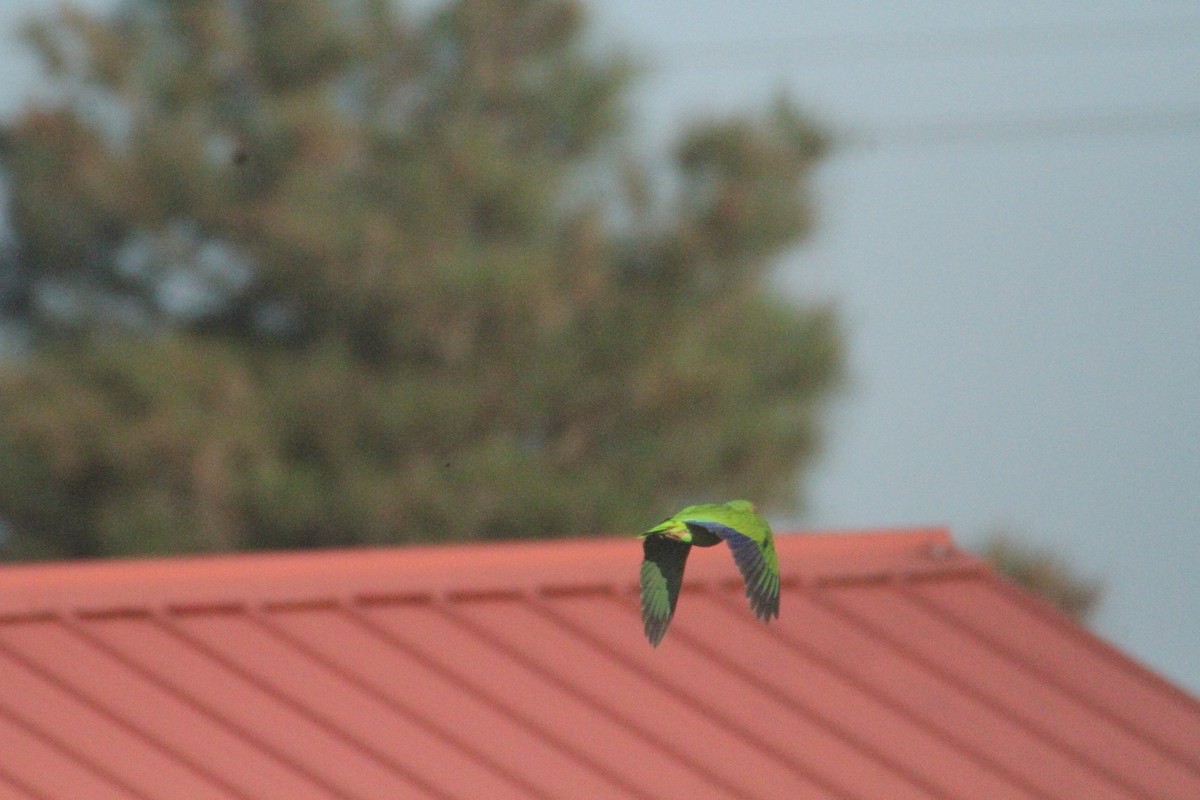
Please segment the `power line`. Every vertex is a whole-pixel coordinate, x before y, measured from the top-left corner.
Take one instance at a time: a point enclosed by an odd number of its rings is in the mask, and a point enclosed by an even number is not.
[[[788,36],[660,46],[657,66],[667,72],[788,67],[821,64],[845,65],[868,62],[946,58],[973,58],[1022,55],[1054,55],[1067,50],[1109,48],[1200,49],[1200,17],[1183,17],[1052,24],[1032,24],[987,28],[919,30],[894,33]],[[1169,109],[1078,111],[1074,113],[989,119],[958,118],[904,123],[855,125],[839,137],[844,149],[861,150],[889,147],[1060,138],[1078,138],[1200,131],[1200,107]]]
[[[888,60],[976,57],[987,55],[1014,55],[1045,54],[1064,49],[1106,47],[1162,48],[1166,46],[1192,48],[1200,47],[1200,18],[1165,18],[1064,25],[1027,25],[989,28],[931,30],[873,34],[770,37],[724,41],[670,44],[655,48],[667,57],[657,65],[670,71],[731,68],[739,69],[763,67],[768,61],[780,65],[796,65],[830,63],[838,64]]]
[[[839,138],[845,149],[860,150],[890,147],[1057,138],[1091,138],[1116,135],[1191,132],[1200,132],[1200,108],[1141,111],[1105,111],[1070,115],[982,120],[938,120],[922,122],[857,126]]]

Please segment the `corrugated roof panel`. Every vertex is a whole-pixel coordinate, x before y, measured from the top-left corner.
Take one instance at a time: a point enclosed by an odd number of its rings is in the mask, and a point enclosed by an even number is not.
[[[913,593],[931,603],[943,614],[996,646],[998,650],[1015,656],[1062,691],[1087,702],[1163,752],[1184,761],[1200,779],[1200,703],[1077,626],[1072,625],[1053,610],[992,578],[975,581],[932,581],[912,586]]]
[[[730,796],[684,765],[659,756],[646,742],[606,715],[596,713],[577,693],[549,680],[518,653],[505,652],[458,623],[432,603],[369,606],[361,611],[364,618],[398,643],[426,658],[462,685],[491,698],[511,716],[596,773],[635,797],[657,797],[655,787],[668,786],[677,794],[719,798]],[[574,653],[566,652],[560,655],[569,659]]]
[[[925,800],[937,796],[898,770],[890,769],[869,746],[859,744],[852,731],[845,731],[841,718],[823,719],[800,700],[811,692],[808,676],[812,667],[789,673],[778,690],[760,679],[748,661],[770,656],[762,651],[764,631],[731,621],[728,625],[695,624],[706,613],[720,620],[726,612],[705,602],[698,592],[690,592],[676,629],[658,651],[649,650],[642,639],[637,598],[603,595],[558,597],[546,604],[555,617],[658,685],[667,686],[694,705],[708,710],[717,720],[829,794],[839,797],[887,797],[893,800]],[[722,633],[695,639],[685,629]]]
[[[675,761],[701,776],[709,786],[717,786],[733,796],[778,796],[829,797],[826,792],[770,755],[758,742],[740,737],[725,724],[671,691],[672,685],[651,681],[604,650],[562,629],[528,602],[486,601],[455,603],[455,617],[511,652],[517,652],[537,666],[546,680],[565,687],[588,704],[593,713],[605,716],[641,740],[646,757]],[[637,629],[637,617],[631,617],[631,622]]]
[[[943,532],[920,533],[778,537],[784,579],[781,618],[767,627],[750,615],[735,566],[723,548],[697,552],[691,560],[676,619],[660,649],[644,642],[636,586],[640,547],[631,539],[235,556],[0,568],[0,796],[41,800],[367,800],[371,798],[779,798],[857,800],[1125,800],[1189,800],[1200,796],[1200,704],[998,580],[977,560],[956,551]]]
[[[1056,785],[1074,786],[1073,796],[1125,798],[1148,794],[1156,796],[1170,795],[1182,790],[1191,780],[1185,768],[1113,725],[1102,715],[1031,673],[1020,659],[995,652],[960,625],[951,624],[908,600],[908,593],[892,588],[860,587],[853,591],[842,589],[830,593],[837,604],[903,640],[905,647],[935,667],[946,679],[990,705],[994,713],[1008,717],[1037,740],[1035,747],[1044,754],[1041,768],[1058,770],[1064,773]]]
[[[39,800],[41,799],[32,792],[36,791],[30,787],[18,784],[15,777],[0,773],[0,796],[14,800]]]
[[[4,665],[5,702],[14,716],[26,721],[29,726],[68,750],[94,772],[134,796],[152,797],[170,787],[183,787],[203,798],[225,796],[162,751],[157,740],[126,721],[117,696],[105,692],[96,698],[78,684],[75,677],[91,668],[90,660],[79,660],[78,648],[71,648],[72,640],[57,624],[40,623],[5,627],[1,633],[5,647],[20,653],[18,662]]]
[[[444,780],[449,773],[457,787],[469,787],[480,796],[502,800],[523,796],[521,788],[470,755],[453,746],[436,731],[394,711],[338,673],[284,641],[254,615],[187,614],[179,619],[178,625],[188,635],[252,681],[269,688],[270,693],[284,703],[301,710],[333,740],[353,748],[380,773],[386,772],[403,781],[403,786],[416,785],[437,796],[450,796]]]
[[[18,798],[26,796],[40,800],[44,798],[98,798],[102,800],[139,800],[140,796],[113,776],[104,764],[92,765],[86,755],[76,750],[71,744],[51,737],[34,721],[11,715],[7,708],[0,708],[0,758],[3,762],[3,780],[0,785],[7,789],[7,784],[15,788],[10,795],[7,791],[1,796]]]
[[[225,757],[235,759],[238,780],[253,783],[245,788],[251,797],[316,799],[370,796],[343,789],[343,785],[362,786],[364,778],[357,772],[343,782],[340,770],[362,767],[362,758],[349,758],[340,769],[335,757],[347,755],[348,747],[330,739],[303,714],[276,701],[263,687],[252,683],[176,633],[166,615],[107,619],[91,625],[92,635],[133,670],[152,679],[166,693],[177,698],[193,712],[182,725],[176,720],[175,736],[194,739],[193,748],[202,749],[214,743],[223,747]],[[321,767],[339,774],[335,780],[320,772]],[[201,723],[192,728],[187,722]]]
[[[895,651],[919,667],[925,676],[906,679],[907,686],[924,680],[934,688],[922,696],[910,694],[908,701],[914,713],[922,716],[945,730],[959,729],[958,738],[984,752],[1049,796],[1065,798],[1086,797],[1127,798],[1136,791],[1127,781],[1111,774],[1091,754],[1071,749],[1020,708],[1029,704],[1012,696],[1017,708],[996,700],[995,691],[984,690],[979,677],[986,674],[991,682],[1013,679],[1013,675],[971,648],[958,629],[933,629],[917,616],[908,614],[903,594],[892,586],[857,587],[857,594],[844,587],[823,592],[823,600],[869,634],[889,643]],[[877,685],[885,684],[890,677],[877,674],[870,679]],[[1025,687],[1033,693],[1043,687]]]
[[[370,631],[341,608],[267,611],[269,622],[319,660],[332,665],[396,713],[408,716],[444,737],[446,745],[490,767],[497,773],[511,776],[511,783],[528,787],[526,797],[564,797],[574,793],[591,798],[625,797],[619,787],[607,781],[510,715],[488,695],[460,684],[446,673]]]
[[[380,633],[427,661],[465,690],[487,698],[514,721],[539,736],[550,747],[580,763],[582,774],[593,780],[598,777],[632,796],[653,797],[654,779],[685,792],[723,796],[690,771],[666,763],[657,770],[647,768],[647,753],[642,741],[606,717],[597,715],[573,693],[553,684],[517,657],[474,635],[443,612],[442,603],[416,603],[380,604],[359,609],[362,619]]]
[[[29,670],[39,676],[52,675],[57,688],[70,703],[54,732],[68,741],[80,735],[75,716],[78,703],[86,706],[99,721],[92,735],[120,749],[122,757],[114,758],[110,750],[96,757],[117,770],[138,769],[137,775],[124,775],[124,779],[151,795],[182,788],[198,800],[223,800],[237,795],[220,774],[205,767],[209,753],[196,753],[191,757],[173,749],[159,734],[166,729],[186,730],[195,716],[72,631],[61,619],[0,627],[0,644],[22,655]],[[39,719],[51,724],[52,716],[39,711]],[[110,725],[120,733],[109,732]]]
[[[944,797],[962,798],[1037,798],[1043,796],[1036,786],[994,758],[989,746],[968,741],[976,732],[944,727],[919,712],[915,699],[922,696],[938,701],[946,687],[928,681],[921,670],[881,640],[862,634],[813,600],[813,590],[797,589],[788,594],[786,617],[781,609],[775,646],[768,649],[758,642],[746,646],[764,654],[753,665],[783,691],[790,677],[801,669],[808,679],[802,697],[827,718],[840,721],[844,728],[870,745],[876,752]],[[1004,733],[990,717],[980,717],[971,721],[984,739]]]

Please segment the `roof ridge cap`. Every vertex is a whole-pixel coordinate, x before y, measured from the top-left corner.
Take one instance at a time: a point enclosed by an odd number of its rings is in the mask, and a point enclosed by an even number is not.
[[[0,568],[0,619],[26,618],[50,614],[103,613],[242,605],[263,606],[318,602],[350,602],[366,596],[459,596],[568,590],[580,586],[634,590],[641,548],[634,537],[582,537],[567,539],[247,553],[6,565]],[[958,549],[944,528],[853,532],[781,533],[775,538],[784,563],[783,580],[790,583],[896,580],[952,575],[979,569],[982,561]],[[733,560],[704,552],[691,559],[685,581],[693,585],[738,578]]]

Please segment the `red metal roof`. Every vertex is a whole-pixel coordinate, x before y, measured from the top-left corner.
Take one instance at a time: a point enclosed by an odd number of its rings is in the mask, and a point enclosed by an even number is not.
[[[841,798],[911,800],[939,798],[1102,800],[1200,798],[1200,704],[1045,606],[1003,582],[939,531],[777,537],[784,578],[781,618],[767,627],[750,616],[731,557],[718,548],[693,553],[675,621],[660,649],[644,641],[635,588],[641,549],[635,539],[572,541],[19,566],[0,568],[0,798],[138,798],[306,800],[400,798]]]

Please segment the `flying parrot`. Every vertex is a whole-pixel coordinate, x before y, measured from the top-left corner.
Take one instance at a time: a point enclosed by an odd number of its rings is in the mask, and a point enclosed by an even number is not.
[[[743,577],[751,608],[757,617],[765,621],[778,616],[780,583],[779,566],[772,533],[766,521],[758,515],[752,503],[744,500],[735,500],[722,504],[706,504],[686,507],[670,518],[640,535],[643,540],[644,557],[641,569],[641,602],[645,633],[651,644],[657,647],[665,634],[675,611],[686,561],[692,546],[707,547],[726,542]]]

